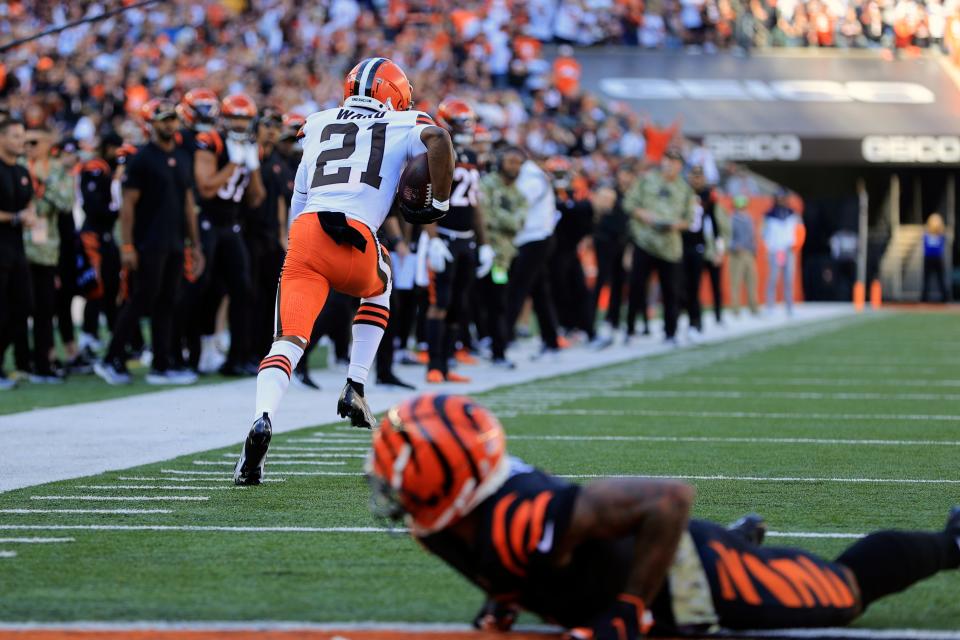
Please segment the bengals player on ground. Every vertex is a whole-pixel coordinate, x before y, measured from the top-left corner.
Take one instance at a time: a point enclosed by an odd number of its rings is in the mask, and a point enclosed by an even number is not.
[[[687,519],[695,496],[694,488],[680,481],[610,477],[580,487],[507,456],[504,430],[494,415],[466,397],[423,395],[391,408],[374,433],[372,453],[366,465],[378,514],[405,519],[415,539],[486,593],[489,599],[474,624],[487,628],[509,629],[520,607],[574,631],[575,637],[599,640],[634,640],[651,628],[657,634],[700,633],[717,628],[748,629],[838,626],[848,624],[879,598],[898,592],[937,572],[960,567],[960,507],[954,507],[942,532],[879,531],[860,539],[831,562],[798,548],[762,547],[762,519],[748,518],[729,529],[705,520]]]
[[[272,431],[272,418],[289,384],[291,373],[302,357],[316,319],[332,289],[362,299],[353,323],[351,355],[346,382],[338,402],[337,413],[358,427],[372,428],[376,423],[364,397],[364,385],[389,319],[392,278],[389,255],[375,236],[392,208],[400,175],[408,159],[426,153],[434,200],[422,209],[414,210],[398,199],[398,207],[408,223],[429,224],[443,217],[448,209],[454,165],[450,136],[425,113],[412,110],[412,87],[401,68],[386,58],[367,58],[355,66],[345,78],[343,106],[311,114],[301,130],[303,154],[296,176],[290,211],[289,245],[275,299],[275,340],[260,366],[257,382],[255,419],[235,469],[234,479],[237,484],[259,484]]]

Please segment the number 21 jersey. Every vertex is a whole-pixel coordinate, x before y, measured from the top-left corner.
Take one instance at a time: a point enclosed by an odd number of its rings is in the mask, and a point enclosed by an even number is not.
[[[408,159],[427,151],[420,137],[423,129],[435,123],[429,115],[416,111],[376,111],[360,107],[339,107],[310,115],[301,131],[304,153],[297,172],[291,209],[291,221],[302,212],[331,211],[340,212],[363,223],[375,233],[390,212],[401,173]]]

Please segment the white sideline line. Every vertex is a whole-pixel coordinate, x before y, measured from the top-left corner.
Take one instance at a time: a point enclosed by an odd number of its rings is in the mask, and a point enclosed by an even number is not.
[[[270,448],[271,452],[279,451],[308,453],[313,452],[365,452],[369,450],[369,447],[297,447],[275,446]]]
[[[428,637],[432,634],[475,631],[471,625],[448,623],[368,622],[332,622],[320,623],[304,621],[255,620],[242,622],[230,621],[215,621],[205,622],[159,620],[153,621],[112,622],[82,621],[62,623],[24,622],[0,623],[0,631],[32,631],[39,630],[62,631],[162,631],[204,632],[283,631],[358,632],[395,631],[405,633],[421,633]],[[853,640],[960,640],[960,631],[945,630],[836,628],[811,628],[729,632],[731,637],[755,636],[763,638],[813,639],[824,638],[839,638]],[[543,625],[519,625],[513,629],[519,632],[559,632],[560,628]],[[707,637],[724,638],[724,634]]]
[[[362,476],[366,474],[359,472],[345,472],[323,471],[285,471],[281,472],[286,476]],[[161,470],[164,472],[206,476],[213,475],[220,476],[226,480],[232,481],[232,476],[227,476],[220,472],[168,470]],[[203,477],[203,481],[213,480],[214,478]],[[265,478],[265,482],[271,481],[270,478]],[[271,463],[275,465],[281,463]]]
[[[102,490],[147,490],[170,491],[198,491],[243,489],[247,487],[233,486],[228,487],[220,486],[186,486],[182,485],[168,486],[136,485],[79,485],[73,488],[83,489]]]
[[[849,401],[876,400],[945,401],[960,401],[960,394],[936,393],[888,393],[866,392],[843,392],[739,391],[684,390],[661,389],[663,390],[611,390],[594,392],[593,397],[610,398],[655,398],[740,399],[781,399],[804,400],[840,400]],[[549,399],[561,400],[568,395],[561,391],[553,392],[549,390],[526,390],[513,392],[512,396],[530,398],[534,400]]]
[[[638,474],[556,474],[561,478],[580,479],[603,478],[613,477],[618,478],[641,478],[719,481],[781,482],[808,482],[812,483],[821,482],[879,484],[960,484],[960,479],[905,479],[883,478],[851,478],[829,477],[775,477],[712,475],[686,475],[682,474],[660,475]]]
[[[858,539],[863,537],[868,534],[860,533],[837,533],[815,532],[786,532],[768,531],[765,535],[769,537],[794,538],[823,539]]]
[[[170,481],[175,482],[181,482],[214,481],[219,480],[232,482],[232,476],[218,472],[191,472],[196,474],[218,476],[214,477],[193,478],[191,477],[168,477],[126,476],[118,476],[117,480],[130,481],[141,481],[164,482]],[[286,479],[282,477],[260,479],[263,482],[272,482],[274,483],[285,482]],[[164,472],[169,472],[172,470],[161,470]],[[181,474],[186,472],[177,472]]]
[[[0,543],[7,544],[11,543],[20,544],[36,544],[59,543],[67,543],[76,541],[71,537],[61,537],[57,538],[43,537],[30,537],[28,538],[0,538]]]
[[[337,466],[345,466],[347,462],[341,461],[306,461],[302,462],[278,461],[271,464],[274,465],[288,465],[305,464],[314,465]],[[204,466],[223,466],[234,467],[236,463],[229,461],[216,461],[194,460],[192,464]]]
[[[805,420],[829,420],[926,421],[935,421],[960,422],[960,415],[912,414],[891,414],[887,413],[859,414],[806,413],[724,411],[708,411],[633,410],[590,409],[545,409],[533,411],[499,411],[500,416],[515,417],[523,415],[580,416],[668,417],[715,418],[738,418]]]
[[[14,551],[12,551],[0,550],[0,558],[15,558],[18,554]]]
[[[30,500],[95,501],[198,501],[205,501],[209,500],[209,496],[106,496],[84,495],[75,496],[53,495],[44,495],[40,496],[30,496]]]
[[[1,509],[0,513],[11,514],[35,514],[39,513],[50,514],[155,514],[169,514],[174,512],[168,509]]]
[[[733,443],[795,444],[871,446],[944,446],[953,447],[960,446],[960,441],[860,439],[800,438],[729,437],[685,436],[625,436],[603,435],[592,436],[568,435],[512,435],[507,438],[512,441],[574,441],[652,442]]]
[[[772,378],[768,376],[748,377],[731,377],[727,376],[719,377],[683,376],[670,382],[676,384],[703,384],[715,386],[728,385],[773,386],[827,386],[831,387],[846,386],[882,386],[905,387],[960,387],[960,380],[954,379],[898,379],[840,378],[836,379],[822,378]]]
[[[364,459],[368,456],[364,454],[330,453],[268,453],[268,459],[272,460],[277,459],[291,459],[288,463],[293,464],[301,458],[307,458],[311,459],[320,458],[351,459]],[[303,463],[308,464],[315,464],[315,460],[304,460]],[[235,454],[229,453],[223,457],[236,458]]]

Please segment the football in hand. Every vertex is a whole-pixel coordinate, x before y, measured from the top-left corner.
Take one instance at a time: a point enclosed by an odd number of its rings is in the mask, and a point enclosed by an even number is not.
[[[430,203],[432,198],[431,185],[427,154],[421,154],[408,161],[401,175],[398,186],[397,197],[409,210],[420,210],[426,208]]]

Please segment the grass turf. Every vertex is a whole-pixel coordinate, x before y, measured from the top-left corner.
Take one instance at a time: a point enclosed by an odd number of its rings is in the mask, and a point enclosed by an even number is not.
[[[691,480],[699,489],[695,517],[727,522],[752,509],[764,514],[775,532],[862,533],[881,528],[941,529],[948,507],[960,502],[960,484],[937,482],[956,479],[960,436],[957,369],[959,316],[903,313],[866,321],[842,322],[824,330],[759,336],[492,392],[479,398],[502,413],[512,453],[558,474],[656,474],[727,478]],[[0,537],[71,536],[75,543],[14,546],[18,557],[0,560],[0,621],[139,620],[468,621],[482,600],[472,587],[402,534],[279,532],[57,530],[62,525],[139,525],[259,527],[381,527],[369,514],[367,486],[361,476],[293,476],[289,471],[360,473],[366,434],[339,426],[324,426],[276,436],[267,477],[286,480],[244,489],[231,487],[228,479],[237,447],[201,453],[158,464],[1,494],[0,509],[169,509],[173,513],[144,515],[0,513]],[[960,615],[960,572],[940,575],[874,605],[857,624],[866,627],[956,628]],[[109,495],[113,496],[209,496],[201,502],[36,500],[36,496]],[[849,540],[772,538],[770,544],[793,544],[833,557]],[[117,485],[218,487],[210,490],[90,489],[83,486]],[[357,457],[312,458],[335,465],[277,464],[303,453]],[[596,436],[681,438],[677,440],[562,440]],[[744,477],[825,479],[817,482],[734,479]],[[831,478],[889,479],[889,483],[837,482]],[[216,475],[175,475],[162,469],[212,472]],[[11,525],[34,525],[36,530],[3,529]],[[928,483],[902,483],[904,479],[933,480]],[[891,440],[912,440],[915,444],[889,444]]]

